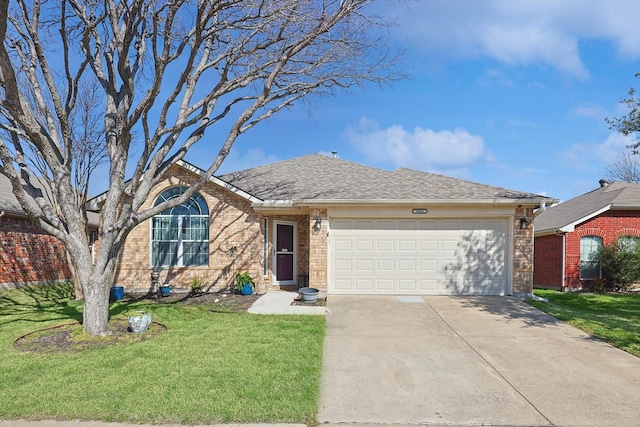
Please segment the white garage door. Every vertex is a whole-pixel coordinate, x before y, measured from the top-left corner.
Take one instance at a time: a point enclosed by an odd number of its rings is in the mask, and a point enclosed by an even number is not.
[[[419,220],[361,219],[330,219],[330,279],[329,292],[337,294],[391,294],[422,295],[503,295],[507,293],[507,219],[478,220],[466,219]]]

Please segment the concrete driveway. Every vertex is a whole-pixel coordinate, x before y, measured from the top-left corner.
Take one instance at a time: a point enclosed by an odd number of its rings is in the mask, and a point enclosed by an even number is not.
[[[507,297],[424,297],[332,296],[328,299],[327,332],[324,347],[319,416],[321,423],[534,426],[640,426],[640,359],[614,348],[515,299]]]

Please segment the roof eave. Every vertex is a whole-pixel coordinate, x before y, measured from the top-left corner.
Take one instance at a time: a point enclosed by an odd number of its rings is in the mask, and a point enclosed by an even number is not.
[[[247,200],[252,203],[258,203],[262,200],[258,198],[214,176],[213,176],[208,180],[215,184]],[[100,210],[99,205],[106,199],[107,191],[93,198],[86,203],[86,209],[90,211],[99,212]],[[175,164],[200,176],[202,176],[205,171],[189,163],[179,159]]]
[[[289,200],[266,200],[253,203],[254,208],[263,210],[272,209],[298,207],[338,206],[387,205],[395,206],[408,205],[445,205],[449,206],[454,205],[472,206],[483,205],[523,205],[538,206],[543,203],[556,199],[541,198],[524,200],[522,199],[404,199],[406,200],[388,199],[311,199]]]
[[[307,199],[296,201],[297,204],[306,206],[347,205],[397,205],[418,204],[441,205],[525,205],[538,206],[549,199],[494,199],[406,199],[402,200],[392,199]]]
[[[549,229],[555,232],[566,233],[575,231],[575,227],[579,224],[591,219],[611,209],[612,205],[609,204],[583,217],[577,219],[569,223],[559,227],[555,228]]]

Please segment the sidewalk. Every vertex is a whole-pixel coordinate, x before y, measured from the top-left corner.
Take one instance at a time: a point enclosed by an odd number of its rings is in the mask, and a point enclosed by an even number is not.
[[[148,424],[138,424],[116,423],[93,421],[82,421],[78,420],[66,421],[43,420],[39,421],[15,420],[0,420],[0,427],[160,427],[248,427],[308,427],[304,424],[226,424],[196,425],[174,424],[162,424],[158,425]]]

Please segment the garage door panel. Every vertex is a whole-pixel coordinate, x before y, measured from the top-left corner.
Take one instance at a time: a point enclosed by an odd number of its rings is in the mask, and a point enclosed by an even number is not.
[[[507,256],[507,219],[472,220],[466,219],[426,220],[384,220],[330,219],[330,278],[329,291],[339,293],[406,294],[505,294],[507,289],[507,277],[505,263]]]
[[[382,240],[378,240],[377,243],[377,250],[380,252],[394,252],[396,247],[395,242],[394,240],[388,239],[384,239]]]
[[[399,240],[398,243],[398,250],[401,252],[405,252],[409,251],[410,252],[414,252],[416,251],[416,247],[417,245],[415,240]]]
[[[337,278],[333,280],[334,289],[338,292],[345,291],[351,291],[352,287],[352,279]]]
[[[436,272],[438,269],[437,264],[437,260],[431,259],[421,259],[420,262],[420,271],[429,273],[430,272]]]
[[[416,280],[414,279],[399,279],[398,282],[398,290],[401,291],[416,291],[417,287],[416,286]]]
[[[386,291],[391,292],[394,290],[395,281],[392,279],[381,279],[377,280],[377,287],[378,292],[382,292]]]
[[[362,240],[360,239],[355,241],[355,250],[359,252],[363,252],[364,251],[368,252],[372,252],[374,247],[374,245],[373,240]]]
[[[420,282],[420,290],[423,291],[428,291],[430,292],[437,291],[438,288],[437,283],[438,281],[434,279],[421,279]]]
[[[383,272],[390,271],[394,271],[395,267],[395,263],[393,259],[378,259],[376,263],[376,267],[378,271]]]
[[[398,264],[398,271],[401,272],[416,273],[417,269],[416,268],[416,260],[410,259],[399,259]]]
[[[420,247],[421,251],[426,252],[436,252],[438,247],[438,243],[437,240],[421,240],[420,245]]]
[[[335,243],[334,244],[335,248],[333,249],[337,252],[351,252],[352,250],[352,242],[351,240],[343,239],[336,239]]]
[[[336,259],[334,262],[334,270],[339,273],[340,272],[345,272],[347,273],[351,271],[353,267],[352,266],[352,260],[350,259]]]
[[[459,248],[460,243],[459,240],[442,240],[441,243],[441,251],[443,252],[447,252],[451,253],[456,252]]]
[[[356,259],[355,266],[356,273],[357,272],[363,272],[370,273],[374,271],[373,267],[374,263],[375,262],[371,259]]]
[[[356,290],[362,291],[365,290],[373,290],[374,288],[373,284],[374,280],[372,279],[359,279],[355,281],[355,284]]]

